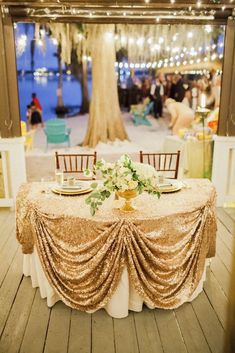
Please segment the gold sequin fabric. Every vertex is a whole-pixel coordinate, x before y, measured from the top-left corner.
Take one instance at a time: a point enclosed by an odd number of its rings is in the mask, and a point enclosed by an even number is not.
[[[187,180],[188,188],[183,188],[179,193],[163,194],[159,200],[154,196],[146,194],[139,195],[135,201],[137,211],[129,214],[123,213],[117,209],[117,202],[112,198],[106,201],[94,217],[90,215],[89,209],[85,202],[86,195],[74,196],[60,196],[51,192],[49,183],[29,183],[22,186],[18,194],[16,208],[17,238],[21,245],[23,253],[28,254],[33,252],[34,245],[36,246],[44,271],[50,284],[64,302],[71,307],[85,311],[96,310],[103,307],[107,304],[117,288],[123,269],[127,267],[130,282],[144,301],[156,307],[169,309],[176,308],[189,299],[199,283],[203,273],[206,258],[215,255],[216,226],[215,205],[215,189],[209,180]]]

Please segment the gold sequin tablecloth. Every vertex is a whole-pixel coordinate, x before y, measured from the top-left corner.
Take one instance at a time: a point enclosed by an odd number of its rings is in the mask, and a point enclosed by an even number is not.
[[[16,209],[17,238],[21,245],[23,253],[29,256],[35,252],[48,284],[58,298],[71,307],[85,311],[94,311],[106,306],[115,295],[124,273],[135,292],[149,306],[169,309],[178,307],[183,303],[190,300],[198,286],[203,274],[206,258],[213,257],[215,253],[216,219],[215,214],[215,190],[210,181],[203,179],[194,180],[190,179],[187,183],[189,187],[175,193],[162,195],[160,201],[154,196],[143,194],[137,197],[135,203],[138,211],[128,214],[123,213],[117,209],[114,199],[108,199],[93,218],[90,214],[89,209],[85,202],[86,195],[68,197],[54,194],[50,191],[50,184],[42,183],[31,183],[23,185],[18,193]]]

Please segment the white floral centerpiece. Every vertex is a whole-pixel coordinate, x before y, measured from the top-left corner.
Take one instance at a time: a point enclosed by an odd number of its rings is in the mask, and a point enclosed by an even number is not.
[[[126,202],[132,198],[145,191],[158,197],[160,197],[160,192],[157,185],[158,181],[158,173],[152,166],[145,164],[132,161],[128,155],[124,155],[115,163],[107,163],[103,160],[98,161],[96,164],[96,170],[100,171],[102,176],[102,183],[92,183],[91,186],[94,190],[86,199],[86,203],[90,206],[91,214],[94,215],[105,199],[110,197],[113,192],[126,199]],[[131,206],[125,205],[129,207],[123,208],[123,210],[130,211],[134,209]],[[90,172],[89,170],[85,170],[85,175],[89,176]]]

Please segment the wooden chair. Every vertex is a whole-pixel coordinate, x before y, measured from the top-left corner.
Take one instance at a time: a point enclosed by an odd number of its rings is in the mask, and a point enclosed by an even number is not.
[[[144,153],[140,150],[140,162],[142,163],[146,163],[153,166],[156,170],[160,172],[164,172],[165,173],[167,178],[173,179],[177,179],[178,175],[179,164],[180,156],[180,150],[175,153]]]
[[[96,179],[95,167],[97,156],[97,151],[92,154],[60,154],[57,152],[55,152],[56,169],[63,171],[63,173],[76,175],[76,178],[77,176],[79,180],[92,180]],[[92,174],[91,176],[87,177],[84,176],[84,170],[89,168],[91,170]]]

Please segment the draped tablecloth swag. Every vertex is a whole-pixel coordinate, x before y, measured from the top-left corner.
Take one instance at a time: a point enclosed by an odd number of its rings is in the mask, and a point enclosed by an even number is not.
[[[215,255],[216,220],[215,213],[215,189],[209,180],[194,180],[187,180],[188,188],[183,188],[179,193],[163,194],[159,200],[154,196],[143,194],[134,200],[138,211],[129,214],[123,213],[116,208],[114,200],[108,200],[93,218],[90,214],[89,209],[85,202],[86,195],[68,197],[54,194],[50,191],[50,184],[44,183],[34,183],[24,184],[18,193],[16,209],[17,238],[21,245],[24,254],[32,254],[35,249],[49,284],[61,300],[70,307],[85,311],[93,311],[106,306],[115,293],[121,279],[123,272],[127,270],[130,284],[145,303],[152,307],[169,309],[176,308],[190,299],[198,286],[203,274],[206,259]]]

